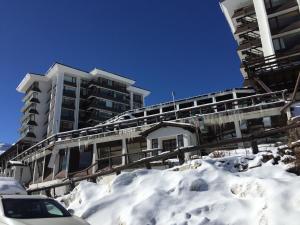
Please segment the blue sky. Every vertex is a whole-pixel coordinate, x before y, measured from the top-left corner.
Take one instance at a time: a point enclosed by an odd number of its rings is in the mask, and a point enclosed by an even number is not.
[[[17,93],[15,89],[27,72],[45,73],[52,63],[56,61],[89,71],[96,67],[127,76],[136,80],[138,85],[152,91],[146,102],[150,104],[171,100],[171,92],[176,91],[176,98],[181,98],[241,86],[242,80],[239,69],[239,60],[235,51],[236,46],[229,28],[217,1],[183,0],[53,0],[44,1],[35,0],[2,0],[0,7],[0,101],[1,105],[0,116],[0,141],[12,143],[18,139],[18,133],[22,95]]]

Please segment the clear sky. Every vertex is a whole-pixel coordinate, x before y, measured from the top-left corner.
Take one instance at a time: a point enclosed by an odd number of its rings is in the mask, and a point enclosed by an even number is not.
[[[217,0],[47,0],[2,0],[0,6],[0,102],[1,106],[0,115],[0,141],[11,143],[17,140],[19,136],[18,131],[20,124],[22,101],[22,95],[16,92],[16,87],[27,72],[44,73],[56,61],[89,71],[96,67],[127,76],[136,80],[136,84],[153,92],[146,101],[147,105],[171,100],[171,92],[175,90],[176,98],[181,98],[241,86],[242,78],[239,69],[239,60],[236,53],[236,46],[228,25],[222,13]]]

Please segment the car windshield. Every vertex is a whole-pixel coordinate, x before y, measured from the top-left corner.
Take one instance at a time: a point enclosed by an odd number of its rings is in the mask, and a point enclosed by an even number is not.
[[[5,216],[10,218],[23,219],[45,218],[62,217],[69,217],[71,216],[69,212],[58,203],[54,200],[50,199],[2,199],[2,200],[4,211]]]

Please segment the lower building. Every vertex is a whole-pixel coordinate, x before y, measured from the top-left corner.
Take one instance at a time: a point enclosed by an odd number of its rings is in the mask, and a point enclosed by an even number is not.
[[[199,146],[209,143],[216,143],[234,138],[248,137],[256,133],[272,128],[285,126],[291,115],[290,109],[283,113],[281,109],[286,105],[286,90],[261,94],[257,94],[252,88],[238,88],[221,92],[193,97],[172,102],[168,102],[142,108],[127,111],[97,126],[60,133],[51,136],[19,154],[9,155],[1,155],[0,160],[4,174],[13,176],[32,188],[38,186],[58,183],[67,178],[86,176],[88,174],[92,174],[118,166],[132,163],[149,156],[154,156],[180,148],[185,148]],[[215,149],[201,149],[201,154],[206,154]],[[277,140],[286,138],[279,134],[272,137]],[[248,146],[249,142],[243,145]],[[189,153],[185,157],[190,157]]]

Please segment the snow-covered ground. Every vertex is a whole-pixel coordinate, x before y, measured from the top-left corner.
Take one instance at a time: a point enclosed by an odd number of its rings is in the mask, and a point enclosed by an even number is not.
[[[260,145],[260,154],[253,156],[250,149],[241,149],[229,152],[221,151],[204,158],[191,161],[183,165],[166,170],[150,170],[142,169],[131,172],[125,172],[115,178],[110,182],[102,180],[97,184],[82,181],[70,194],[59,199],[70,209],[74,209],[76,215],[84,218],[92,225],[193,225],[300,225],[300,178],[295,175],[284,171],[290,166],[286,164],[292,157],[287,155],[282,157],[278,153],[278,148],[270,145]],[[289,149],[281,151],[289,154]],[[277,160],[279,164],[273,165]]]

